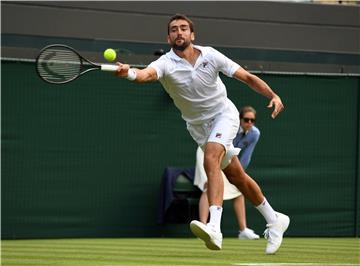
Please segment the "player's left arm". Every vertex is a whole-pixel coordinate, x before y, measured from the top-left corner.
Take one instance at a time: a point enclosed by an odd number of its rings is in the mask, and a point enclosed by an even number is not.
[[[270,99],[270,101],[267,107],[270,108],[274,107],[274,111],[272,113],[272,118],[275,118],[284,108],[284,106],[282,102],[280,97],[273,91],[267,83],[258,77],[250,73],[241,67],[237,69],[233,75],[233,77],[245,83],[251,88],[257,92]]]

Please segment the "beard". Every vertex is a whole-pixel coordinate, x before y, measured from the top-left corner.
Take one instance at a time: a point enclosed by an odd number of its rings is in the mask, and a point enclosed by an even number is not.
[[[175,40],[172,45],[172,47],[174,50],[183,51],[190,45],[190,41],[188,41],[184,40],[184,41],[181,45],[177,45],[176,42],[176,40]]]

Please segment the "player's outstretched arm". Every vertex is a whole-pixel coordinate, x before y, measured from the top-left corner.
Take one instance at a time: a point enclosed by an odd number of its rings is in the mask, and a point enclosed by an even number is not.
[[[274,109],[271,116],[274,118],[284,109],[284,106],[280,98],[270,87],[267,83],[258,77],[250,73],[244,69],[240,67],[234,74],[233,76],[237,79],[245,83],[251,88],[257,92],[270,99],[270,101],[267,107],[270,108],[274,108]]]
[[[140,83],[153,81],[157,80],[157,73],[155,69],[151,67],[143,68],[145,69],[130,68],[130,65],[126,64],[118,63],[117,62],[118,68],[116,75],[120,77],[126,78],[130,80],[140,82]]]

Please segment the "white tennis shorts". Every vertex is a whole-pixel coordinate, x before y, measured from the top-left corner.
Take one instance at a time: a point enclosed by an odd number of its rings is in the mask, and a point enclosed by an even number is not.
[[[203,165],[204,163],[204,153],[200,147],[199,146],[196,152],[196,163],[195,172],[194,185],[198,187],[202,191],[206,191],[205,186],[207,182],[207,176]],[[242,194],[241,193],[234,185],[230,183],[223,172],[222,170],[221,172],[224,184],[224,191],[223,198],[224,200],[228,200],[233,199],[238,197]]]
[[[230,162],[232,157],[239,154],[240,149],[233,146],[233,140],[236,136],[240,124],[238,111],[234,104],[229,100],[228,105],[222,112],[213,118],[201,124],[193,124],[187,123],[187,128],[189,132],[192,137],[202,149],[204,148],[206,143],[211,142],[215,142],[220,144],[224,146],[226,152],[224,157],[221,163],[221,169],[224,169]]]

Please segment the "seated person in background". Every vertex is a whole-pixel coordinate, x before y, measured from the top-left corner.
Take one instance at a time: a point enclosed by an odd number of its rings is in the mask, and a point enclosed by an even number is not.
[[[246,169],[250,162],[252,154],[260,136],[260,130],[254,126],[256,118],[256,110],[250,106],[245,106],[240,111],[240,124],[239,131],[233,142],[234,147],[242,149],[239,155],[240,162],[244,169]],[[247,228],[246,219],[246,215],[244,198],[240,191],[235,186],[230,183],[223,173],[222,174],[224,181],[224,200],[233,199],[233,206],[239,226],[238,238],[241,239],[251,239],[249,240],[259,239],[259,235],[255,234],[253,230]],[[203,166],[204,160],[204,153],[199,146],[197,150],[194,185],[198,186],[203,192],[200,198],[199,207],[199,217],[201,222],[205,224],[207,223],[209,214],[209,205],[206,191],[207,185],[207,177]]]

